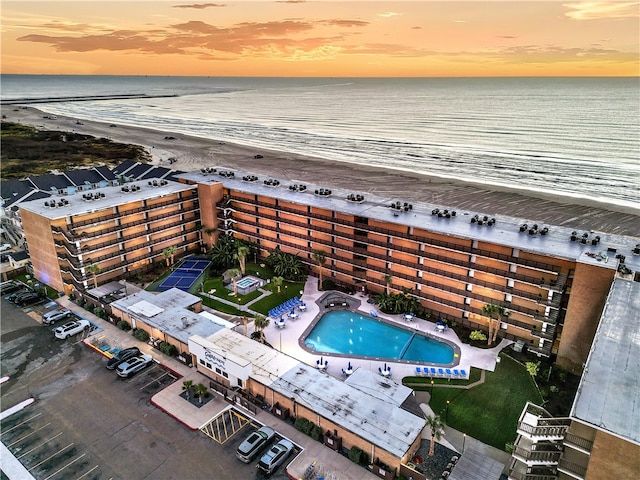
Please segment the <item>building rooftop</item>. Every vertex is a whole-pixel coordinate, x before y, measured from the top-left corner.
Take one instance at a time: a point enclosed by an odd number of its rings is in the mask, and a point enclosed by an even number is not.
[[[389,378],[384,377],[369,370],[364,368],[357,368],[344,382],[349,385],[384,401],[390,402],[398,406],[402,405],[409,396],[413,394],[413,390],[398,383]]]
[[[45,191],[57,192],[59,190],[65,189],[74,185],[66,176],[58,174],[45,174],[43,175],[34,176],[27,178],[39,189]]]
[[[28,196],[31,191],[36,187],[28,180],[7,179],[0,182],[0,192],[3,202],[3,206],[9,206],[15,202],[17,202]]]
[[[225,327],[206,317],[187,309],[202,300],[200,298],[178,289],[174,288],[157,294],[142,290],[136,293],[111,303],[111,307],[128,313],[132,316],[178,340],[187,345],[189,337],[196,335],[204,337],[210,336]]]
[[[425,229],[446,235],[503,245],[511,248],[575,261],[586,252],[607,257],[609,263],[617,264],[616,254],[624,255],[626,264],[635,271],[640,270],[640,255],[634,255],[633,250],[640,242],[640,238],[593,231],[576,231],[571,228],[544,224],[541,220],[518,218],[472,211],[454,211],[443,205],[424,203],[405,203],[401,199],[384,197],[368,193],[351,192],[346,190],[334,188],[329,189],[300,180],[281,180],[277,186],[265,184],[270,178],[247,172],[234,171],[234,177],[219,175],[230,170],[217,168],[215,173],[192,172],[178,176],[189,181],[210,184],[222,182],[224,186],[234,190],[273,197],[289,202],[336,211],[390,223]],[[303,185],[307,188],[303,191],[290,188]],[[316,195],[316,191],[324,191],[325,195]],[[446,210],[449,216],[438,216]],[[483,222],[471,222],[474,217]],[[520,230],[526,223],[527,229]],[[242,180],[251,177],[252,181]]]
[[[149,185],[147,180],[127,183],[121,186],[110,186],[99,188],[86,192],[80,192],[69,195],[55,195],[50,201],[33,201],[21,203],[20,208],[33,212],[50,219],[64,218],[68,216],[94,212],[112,208],[123,203],[145,200],[169,195],[182,191],[195,189],[195,187],[167,180],[157,181],[157,185]],[[55,207],[50,206],[51,201],[55,201]],[[88,195],[92,195],[90,199],[86,199]]]
[[[640,282],[616,278],[612,285],[578,389],[570,416],[594,427],[640,445]]]
[[[239,365],[252,365],[251,377],[288,398],[295,398],[297,403],[306,407],[400,458],[407,452],[412,443],[421,433],[425,420],[399,407],[397,401],[403,395],[397,395],[393,400],[373,392],[379,381],[375,376],[360,375],[357,387],[320,371],[272,348],[252,340],[234,331],[224,330],[216,333],[205,340],[215,346],[214,350],[219,353],[223,352],[225,356]],[[394,389],[400,393],[404,387],[399,386]]]
[[[64,171],[64,174],[74,185],[79,186],[104,184],[106,187],[106,179],[102,177],[99,172],[94,169],[77,169],[75,170]]]

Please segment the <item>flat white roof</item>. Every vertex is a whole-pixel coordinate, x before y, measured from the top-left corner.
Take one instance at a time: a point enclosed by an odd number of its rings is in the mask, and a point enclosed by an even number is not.
[[[206,339],[216,345],[216,350],[223,350],[228,358],[242,366],[241,359],[252,364],[252,378],[266,385],[288,398],[294,398],[297,403],[304,406],[364,439],[398,457],[402,457],[408,450],[413,442],[421,433],[425,420],[401,408],[398,402],[405,392],[403,386],[391,387],[397,393],[389,398],[378,392],[373,393],[376,384],[380,388],[376,378],[363,374],[355,377],[354,385],[335,378],[274,349],[246,337],[234,331],[222,330]]]
[[[434,209],[452,209],[446,205],[411,201],[412,210],[400,212],[390,208],[391,203],[401,202],[402,207],[405,202],[400,198],[383,197],[375,194],[349,191],[331,187],[331,197],[315,195],[314,191],[325,187],[301,180],[280,180],[280,185],[276,187],[263,184],[271,177],[258,174],[258,180],[254,182],[242,181],[244,176],[257,174],[250,172],[234,171],[234,178],[223,177],[216,173],[191,172],[180,174],[179,178],[206,184],[222,183],[226,187],[234,190],[273,197],[297,204],[307,205],[431,231],[456,237],[489,242],[521,250],[575,261],[586,252],[595,254],[604,253],[609,257],[609,263],[616,265],[615,254],[625,255],[627,266],[636,271],[640,271],[640,255],[633,255],[632,250],[640,241],[640,237],[616,235],[600,232],[575,229],[579,238],[586,232],[589,240],[586,244],[570,240],[573,228],[545,224],[542,219],[518,218],[481,212],[458,210],[455,217],[447,219],[432,215]],[[520,226],[525,223],[531,226],[536,223],[540,229],[548,227],[548,233],[544,235],[520,232]],[[475,214],[497,219],[494,226],[480,225],[470,222]],[[351,193],[364,195],[364,201],[360,203],[347,201],[346,197]],[[290,185],[303,184],[308,188],[303,192],[289,190]],[[600,244],[590,245],[596,235],[600,237]],[[216,170],[230,171],[223,167]]]
[[[634,443],[640,445],[640,282],[616,278],[613,283],[577,392],[571,412],[571,417]]]
[[[75,193],[70,195],[54,195],[49,199],[41,199],[21,203],[19,207],[50,219],[56,219],[111,209],[116,206],[129,202],[152,199],[170,195],[182,191],[193,190],[197,186],[184,184],[169,180],[161,180],[155,179],[157,183],[165,183],[157,186],[149,185],[147,180],[131,182],[116,186],[108,186]],[[58,205],[61,200],[67,201],[64,205],[55,207],[45,206],[45,201],[48,205],[52,200]],[[83,195],[92,195],[92,200],[86,200]],[[121,191],[123,187],[128,188],[128,192]],[[104,194],[104,196],[97,196],[97,194]]]
[[[142,315],[149,318],[162,313],[164,309],[153,304],[145,300],[142,300],[130,306],[129,310],[137,314]]]

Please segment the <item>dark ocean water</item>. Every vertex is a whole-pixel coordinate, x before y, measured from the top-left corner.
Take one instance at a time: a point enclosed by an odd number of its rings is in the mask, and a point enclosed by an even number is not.
[[[2,75],[2,99],[35,98],[121,94],[173,95],[177,97],[38,104],[39,108],[51,113],[112,123],[136,125],[277,150],[296,152],[346,162],[379,166],[520,189],[552,192],[558,195],[588,198],[640,208],[640,86],[638,78],[487,78],[409,79],[154,77],[88,76],[38,76]]]

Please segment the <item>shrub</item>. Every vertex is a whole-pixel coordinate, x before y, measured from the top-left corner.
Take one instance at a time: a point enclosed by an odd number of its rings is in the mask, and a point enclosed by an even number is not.
[[[323,435],[322,429],[319,425],[314,425],[312,431],[311,429],[310,435],[314,440],[318,441],[322,439]]]
[[[474,330],[469,334],[469,338],[472,340],[477,341],[486,341],[487,337],[482,331],[478,330]]]
[[[304,432],[305,432],[308,427],[308,424],[314,425],[305,418],[299,417],[295,419],[294,427],[298,430]]]
[[[351,461],[357,464],[360,464],[362,459],[363,453],[364,453],[360,448],[356,446],[352,446],[350,450],[349,451],[348,456]]]
[[[159,343],[158,348],[161,352],[168,356],[173,357],[177,356],[178,352],[177,348],[174,345],[163,341]]]
[[[540,366],[540,362],[527,362],[526,361],[525,366],[527,370],[532,377],[534,377],[538,374]]]
[[[150,337],[148,333],[144,330],[137,328],[133,330],[133,334],[135,338],[143,342],[147,342],[148,341]]]
[[[324,279],[322,283],[322,289],[325,290],[334,290],[335,288],[335,282],[331,279],[327,278],[329,279]]]
[[[131,327],[129,323],[123,320],[119,320],[116,324],[118,328],[124,331],[128,331],[131,330]]]

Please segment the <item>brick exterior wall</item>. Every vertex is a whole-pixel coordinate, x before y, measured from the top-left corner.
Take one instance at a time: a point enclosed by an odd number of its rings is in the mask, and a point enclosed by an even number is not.
[[[618,480],[638,478],[640,474],[640,445],[634,444],[604,432],[598,430],[593,446],[585,480]]]

